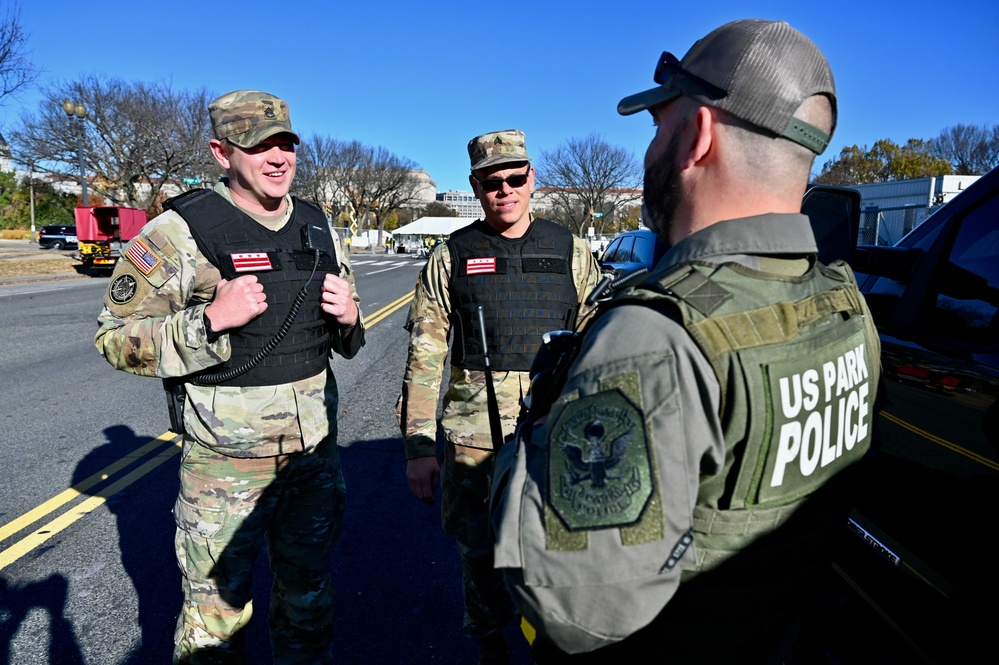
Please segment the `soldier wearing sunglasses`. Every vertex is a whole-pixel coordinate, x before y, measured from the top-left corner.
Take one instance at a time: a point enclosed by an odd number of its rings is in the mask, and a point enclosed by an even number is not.
[[[466,634],[479,642],[481,663],[508,663],[509,657],[503,630],[513,617],[513,607],[493,562],[486,503],[491,478],[494,449],[487,406],[486,377],[491,374],[499,407],[502,433],[508,436],[513,432],[521,402],[529,387],[528,371],[545,332],[572,328],[585,312],[583,300],[599,280],[599,267],[584,242],[566,229],[529,213],[535,178],[522,131],[508,130],[481,135],[467,143],[471,166],[470,183],[483,208],[483,218],[456,232],[435,248],[419,278],[406,325],[411,334],[408,361],[398,408],[408,462],[406,476],[415,497],[433,504],[438,483],[443,487],[442,520],[445,531],[457,541],[463,574]],[[438,399],[450,342],[450,371],[440,424],[444,439],[443,471],[437,459]],[[487,349],[483,349],[478,305],[482,305]]]

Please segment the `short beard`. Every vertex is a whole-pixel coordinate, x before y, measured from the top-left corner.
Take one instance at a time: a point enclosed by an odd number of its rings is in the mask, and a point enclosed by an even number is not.
[[[644,209],[646,213],[644,223],[659,236],[671,245],[670,232],[676,211],[683,199],[683,194],[680,187],[679,172],[677,161],[680,143],[680,132],[677,131],[667,145],[666,149],[646,171],[644,177]]]

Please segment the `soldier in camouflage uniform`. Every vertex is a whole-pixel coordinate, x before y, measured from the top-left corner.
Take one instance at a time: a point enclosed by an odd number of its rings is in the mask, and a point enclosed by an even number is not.
[[[442,519],[444,530],[457,541],[463,572],[466,633],[479,641],[482,663],[508,662],[508,651],[502,633],[512,616],[512,605],[494,568],[486,508],[493,456],[478,323],[471,308],[481,302],[487,324],[487,344],[504,435],[512,434],[529,379],[527,370],[545,331],[570,328],[585,311],[583,300],[599,279],[599,268],[583,240],[548,221],[532,217],[528,207],[535,180],[522,131],[508,130],[478,136],[467,144],[471,163],[470,183],[484,210],[484,218],[458,231],[434,249],[419,278],[406,325],[411,334],[408,361],[398,411],[405,444],[408,483],[415,497],[432,504],[439,479],[443,489]],[[441,423],[445,441],[443,478],[436,455],[437,409],[450,336],[451,364]]]
[[[182,420],[172,426],[184,432],[179,495],[175,505],[177,558],[183,575],[184,604],[176,629],[175,663],[245,663],[244,628],[251,617],[252,568],[265,540],[274,578],[269,616],[274,663],[330,663],[334,593],[330,576],[331,552],[341,529],[345,492],[336,443],[337,386],[328,361],[332,351],[351,359],[363,344],[364,330],[349,260],[321,211],[287,194],[295,173],[297,135],[292,130],[286,102],[264,92],[243,90],[224,95],[210,104],[212,154],[229,176],[210,190],[197,190],[171,200],[167,211],[150,221],[125,250],[110,283],[95,342],[100,353],[117,369],[140,375],[174,379],[185,388]],[[277,337],[282,325],[291,326],[269,353],[260,349]]]

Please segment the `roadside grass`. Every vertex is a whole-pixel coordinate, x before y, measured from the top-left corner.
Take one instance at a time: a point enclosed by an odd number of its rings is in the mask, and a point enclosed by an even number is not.
[[[0,232],[0,239],[23,240],[32,240],[32,234],[30,230],[20,229],[2,229]]]
[[[32,258],[24,259],[3,258],[0,262],[0,278],[35,276],[42,275],[76,275],[80,273],[78,269],[81,265],[73,256],[56,255],[51,258],[37,259]]]

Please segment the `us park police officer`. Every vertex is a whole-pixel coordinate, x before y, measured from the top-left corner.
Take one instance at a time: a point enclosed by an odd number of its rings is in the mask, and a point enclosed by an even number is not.
[[[531,411],[515,445],[508,444],[498,456],[492,499],[496,560],[521,612],[538,634],[534,647],[536,662],[785,662],[818,573],[827,566],[832,545],[845,526],[856,464],[871,446],[874,391],[879,377],[879,341],[852,272],[844,263],[820,264],[809,220],[799,212],[814,157],[825,149],[837,120],[835,87],[828,61],[812,41],[784,22],[740,20],[722,26],[694,44],[682,60],[665,51],[655,64],[653,88],[623,99],[617,108],[624,116],[647,110],[658,128],[645,157],[646,223],[672,247],[646,280],[608,295],[579,342],[541,348],[555,363],[536,367],[530,395]]]

